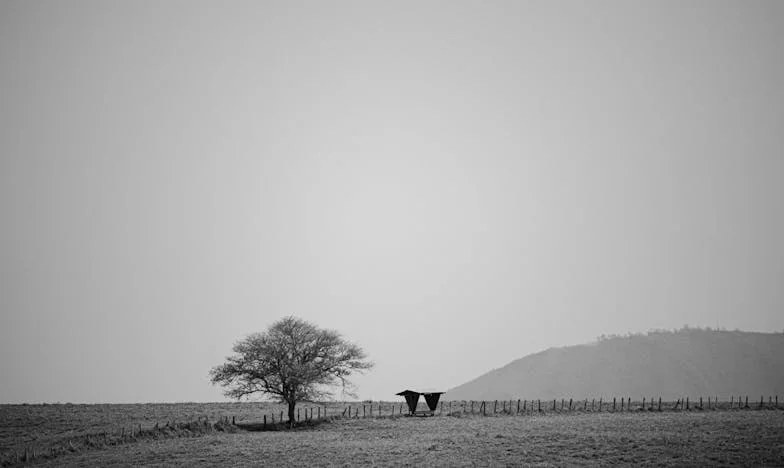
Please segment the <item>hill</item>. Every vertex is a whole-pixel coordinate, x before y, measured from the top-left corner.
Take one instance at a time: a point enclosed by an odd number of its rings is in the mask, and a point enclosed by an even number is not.
[[[579,398],[626,396],[637,398],[659,396],[668,400],[683,397],[746,395],[753,397],[784,394],[784,333],[764,333],[686,328],[678,331],[660,331],[624,336],[602,337],[596,343],[550,349],[521,358],[448,391],[444,398],[451,400]]]

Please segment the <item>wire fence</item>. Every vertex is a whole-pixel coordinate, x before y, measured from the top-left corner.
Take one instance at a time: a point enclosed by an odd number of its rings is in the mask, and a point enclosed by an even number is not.
[[[356,419],[411,416],[417,414],[428,413],[433,416],[463,415],[486,416],[549,414],[608,412],[612,413],[631,412],[702,411],[764,409],[779,410],[783,409],[777,396],[761,396],[759,400],[750,399],[749,396],[733,396],[720,400],[717,396],[699,397],[695,398],[685,397],[674,400],[666,400],[661,397],[645,397],[635,400],[630,397],[593,398],[576,399],[572,398],[546,399],[477,400],[441,401],[435,410],[430,410],[425,403],[420,402],[413,414],[405,403],[383,402],[348,403],[341,407],[316,406],[308,405],[297,408],[293,422],[297,423],[327,419]],[[262,424],[254,424],[254,429],[276,428],[280,423],[291,424],[286,411],[281,410],[263,415]]]

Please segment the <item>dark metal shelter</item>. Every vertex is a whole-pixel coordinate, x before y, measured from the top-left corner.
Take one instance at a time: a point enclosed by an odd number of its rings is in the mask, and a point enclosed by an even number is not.
[[[419,392],[411,390],[405,390],[396,394],[399,396],[403,396],[405,399],[408,406],[410,415],[423,416],[430,416],[434,415],[440,396],[443,392]],[[417,411],[418,403],[420,396],[424,396],[429,410],[427,411]]]

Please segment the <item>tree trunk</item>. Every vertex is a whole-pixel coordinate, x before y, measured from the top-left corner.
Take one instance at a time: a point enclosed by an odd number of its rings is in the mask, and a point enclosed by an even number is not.
[[[295,423],[295,409],[296,401],[292,400],[291,399],[288,403],[288,412],[289,422],[290,428],[293,428]]]

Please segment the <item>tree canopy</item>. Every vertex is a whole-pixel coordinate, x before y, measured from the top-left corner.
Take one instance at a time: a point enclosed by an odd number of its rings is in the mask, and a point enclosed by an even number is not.
[[[354,372],[362,372],[373,367],[363,349],[356,344],[346,341],[338,332],[320,328],[313,324],[295,317],[286,317],[275,322],[264,332],[251,334],[234,344],[233,350],[235,354],[226,358],[226,362],[211,369],[210,376],[212,383],[225,387],[224,395],[238,399],[259,393],[288,404],[289,420],[293,422],[295,404],[300,401],[313,401],[332,397],[332,388],[339,385],[345,393],[351,394],[352,385],[348,379]]]

